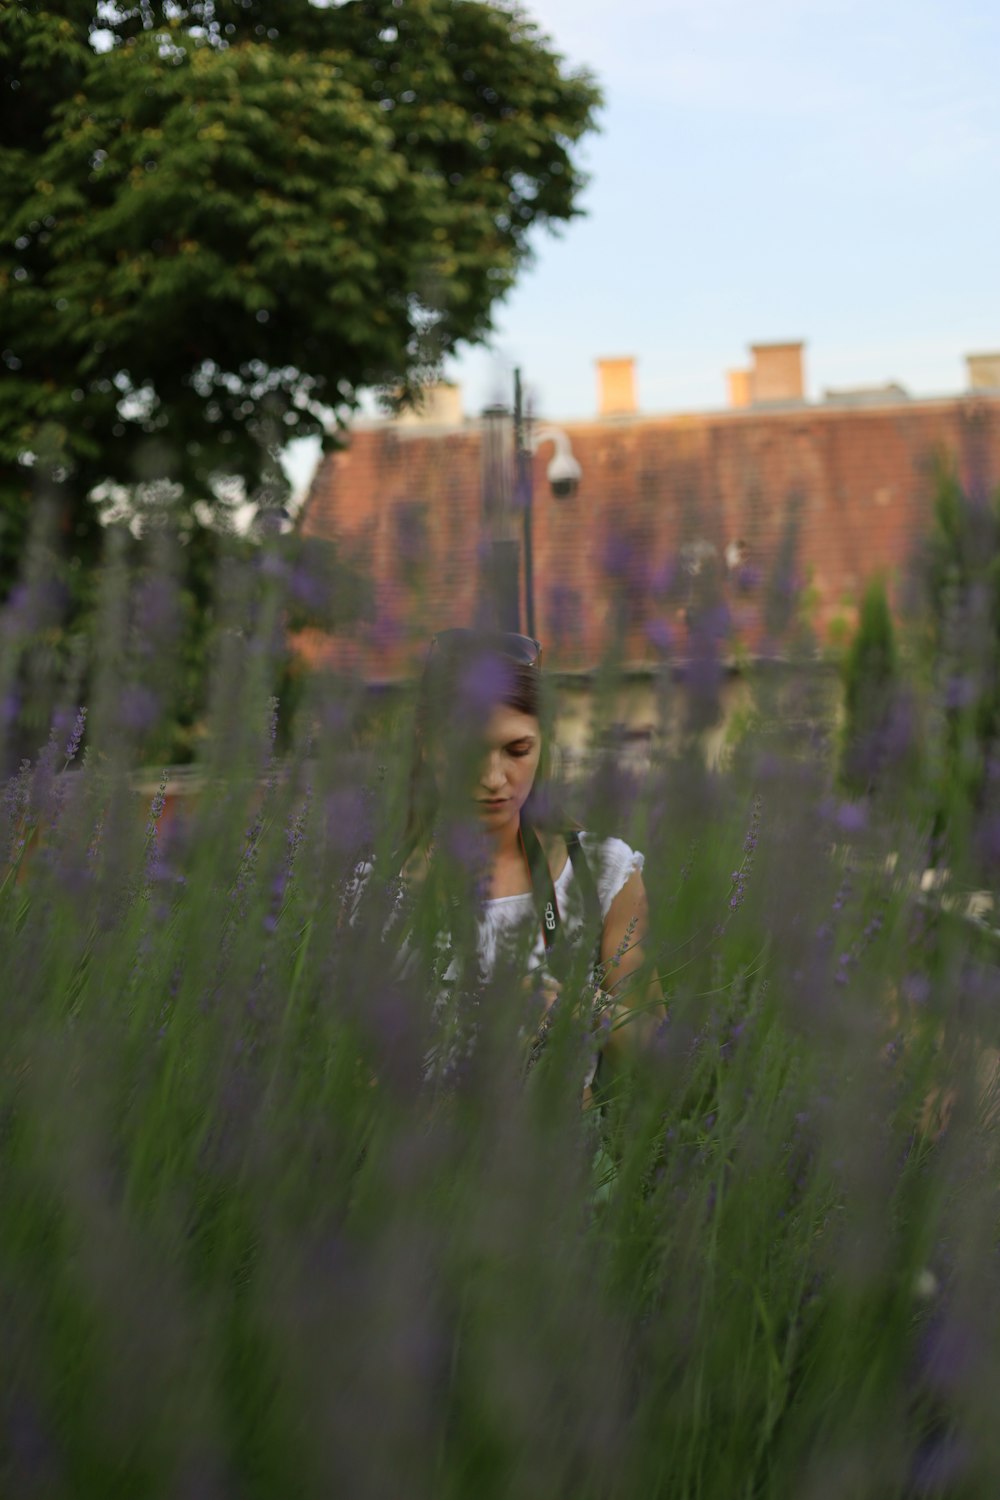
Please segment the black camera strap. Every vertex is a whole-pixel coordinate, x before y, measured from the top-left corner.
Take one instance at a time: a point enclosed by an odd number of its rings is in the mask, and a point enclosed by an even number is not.
[[[537,834],[531,825],[522,820],[520,832],[521,841],[530,872],[535,906],[539,917],[546,952],[551,954],[563,925],[549,863]],[[598,946],[603,923],[597,886],[576,830],[572,830],[565,835],[569,855],[575,876],[580,886],[587,922],[596,930]]]

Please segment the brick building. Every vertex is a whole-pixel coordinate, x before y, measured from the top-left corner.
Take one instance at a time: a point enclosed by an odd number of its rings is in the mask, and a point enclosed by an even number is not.
[[[947,454],[970,487],[993,490],[1000,480],[1000,356],[969,356],[969,391],[949,399],[910,399],[899,386],[827,392],[819,404],[805,401],[801,344],[754,345],[749,369],[729,372],[730,408],[696,415],[645,415],[638,408],[631,360],[599,361],[599,410],[595,419],[560,423],[552,440],[569,449],[581,468],[574,495],[555,499],[547,479],[554,449],[546,438],[531,458],[535,622],[550,665],[573,669],[594,664],[614,627],[622,631],[629,660],[654,661],[669,649],[683,654],[687,614],[703,590],[724,604],[722,628],[752,652],[766,635],[766,580],[779,564],[791,516],[796,516],[795,577],[808,586],[812,622],[821,637],[850,622],[866,579],[881,570],[895,590],[930,512],[935,457]],[[372,571],[376,586],[377,619],[351,640],[306,639],[307,655],[359,671],[374,681],[403,675],[432,629],[482,620],[489,558],[520,567],[522,516],[513,479],[512,423],[498,413],[464,420],[455,387],[431,391],[423,411],[397,421],[358,423],[344,448],[323,460],[298,522],[304,533],[337,539],[344,555]]]

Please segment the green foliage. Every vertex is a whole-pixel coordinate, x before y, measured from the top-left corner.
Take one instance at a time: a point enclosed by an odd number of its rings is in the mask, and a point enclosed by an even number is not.
[[[899,677],[899,661],[894,627],[885,584],[881,578],[874,578],[867,584],[860,608],[857,628],[842,667],[845,718],[841,762],[841,778],[850,789],[860,792],[870,791],[878,779],[886,758],[886,740],[896,706]]]
[[[592,123],[600,97],[588,75],[567,73],[535,26],[515,10],[463,0],[367,0],[320,8],[305,0],[224,0],[106,5],[73,0],[26,2],[0,7],[0,304],[6,373],[0,389],[0,587],[9,586],[43,469],[76,553],[92,562],[97,538],[94,488],[172,481],[183,504],[216,503],[219,481],[234,475],[252,497],[274,506],[281,496],[272,456],[290,437],[324,433],[325,413],[350,410],[362,388],[385,384],[407,391],[443,354],[489,330],[492,309],[526,259],[530,230],[573,217],[583,179],[571,151]]]
[[[213,644],[224,625],[227,600],[243,599],[246,608],[260,608],[268,590],[281,592],[282,609],[275,615],[268,647],[268,695],[280,700],[279,735],[284,745],[302,695],[305,679],[295,643],[295,633],[309,628],[331,634],[356,627],[372,613],[371,591],[365,579],[341,560],[335,543],[294,533],[269,537],[266,546],[164,509],[138,536],[119,522],[102,529],[105,553],[98,564],[85,572],[75,601],[65,579],[74,576],[57,531],[42,518],[28,546],[25,583],[13,594],[7,620],[8,639],[0,656],[0,695],[8,694],[8,766],[35,755],[48,736],[54,715],[69,713],[68,701],[93,704],[104,672],[111,666],[117,688],[117,732],[125,735],[137,765],[184,765],[196,758],[208,722]]]
[[[990,498],[965,491],[952,465],[939,464],[932,527],[920,553],[919,580],[923,586],[922,609],[916,632],[932,703],[931,741],[932,791],[938,859],[946,849],[949,861],[970,860],[970,874],[993,885],[1000,852],[1000,491]]]
[[[130,709],[138,686],[164,693],[184,653],[171,589],[149,601],[148,585],[171,576],[169,545],[131,555],[134,539],[112,528],[95,595],[97,648],[84,746],[71,743],[78,684],[35,655],[47,567],[42,551],[0,623],[0,729],[10,745],[9,683],[55,707],[52,739],[0,797],[0,935],[5,965],[4,1049],[0,1058],[0,1493],[70,1500],[221,1492],[262,1500],[297,1497],[413,1495],[657,1500],[996,1493],[1000,1464],[993,1407],[1000,1364],[996,1319],[997,1121],[995,1078],[1000,986],[995,937],[923,898],[908,806],[844,830],[826,797],[833,769],[770,723],[762,740],[750,723],[728,775],[709,774],[693,745],[654,758],[637,784],[584,774],[561,789],[571,807],[643,850],[650,917],[645,946],[664,987],[668,1018],[651,1045],[604,1082],[600,1107],[581,1110],[580,1084],[594,1041],[578,953],[538,1065],[524,1073],[537,1013],[522,981],[532,929],[484,982],[470,962],[475,872],[460,844],[438,850],[430,879],[404,897],[396,860],[413,749],[412,704],[381,714],[374,734],[358,684],[314,676],[280,755],[272,699],[285,617],[313,601],[308,548],[281,539],[207,569],[211,698],[192,776],[149,785],[134,774],[145,732]],[[609,767],[610,724],[602,706],[592,724],[588,763]],[[335,589],[318,595],[333,611],[364,606]],[[136,610],[155,604],[161,628],[135,630]],[[597,704],[614,705],[614,663]]]

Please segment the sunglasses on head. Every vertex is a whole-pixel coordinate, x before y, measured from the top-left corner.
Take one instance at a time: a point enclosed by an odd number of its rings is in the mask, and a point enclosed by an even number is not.
[[[431,640],[431,654],[436,650],[453,653],[468,652],[476,649],[497,654],[525,666],[539,668],[542,648],[537,640],[517,633],[480,631],[467,628],[451,628],[436,633]]]

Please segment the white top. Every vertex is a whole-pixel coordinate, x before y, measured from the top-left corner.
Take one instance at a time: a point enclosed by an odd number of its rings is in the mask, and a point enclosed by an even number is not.
[[[528,967],[530,971],[543,964],[545,957],[544,940],[531,891],[510,896],[488,899],[483,904],[483,914],[478,924],[480,956],[485,975],[491,974],[496,961],[498,946],[506,936],[520,930],[525,922],[535,922],[536,940],[528,959]],[[613,837],[602,840],[595,835],[584,832],[579,835],[579,841],[595,880],[603,919],[607,917],[611,904],[632,874],[644,868],[644,855],[634,850],[621,839]],[[572,860],[568,857],[564,867],[553,884],[565,937],[571,941],[584,922],[585,911]]]
[[[491,976],[500,947],[507,942],[523,941],[527,924],[534,924],[535,940],[526,962],[529,972],[544,965],[546,953],[541,926],[535,908],[532,891],[484,900],[477,922],[480,969],[483,980]],[[644,856],[617,837],[603,838],[582,831],[578,837],[596,885],[602,916],[605,920],[612,903],[632,874],[644,868]],[[570,857],[554,883],[564,939],[571,943],[585,922],[585,905]],[[474,1025],[470,1036],[444,1035],[427,1056],[427,1076],[444,1075],[466,1047],[474,1045]],[[435,1003],[435,1013],[448,1031],[447,989],[457,980],[460,966],[456,956],[440,976],[443,988]],[[358,899],[373,869],[369,861],[359,867],[351,884],[352,924]],[[597,1053],[593,1053],[582,1085],[592,1082],[597,1066]],[[405,965],[409,944],[404,938],[399,956]],[[438,934],[438,942],[447,952],[447,934]],[[397,900],[397,912],[403,901],[402,890]]]
[[[531,891],[512,895],[484,900],[477,923],[479,956],[484,979],[492,974],[500,943],[522,933],[526,923],[535,923],[535,941],[527,962],[529,972],[545,962],[545,944]],[[617,837],[602,839],[592,833],[580,832],[579,841],[596,883],[602,918],[606,919],[610,906],[631,875],[644,868],[644,856]],[[571,859],[567,857],[565,866],[553,883],[565,938],[571,941],[584,923],[585,908]],[[349,898],[353,907],[372,871],[372,864],[364,863],[356,872]],[[454,978],[450,968],[443,978]]]

